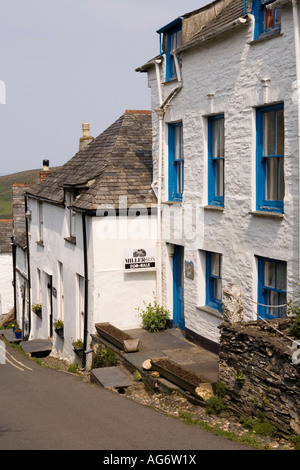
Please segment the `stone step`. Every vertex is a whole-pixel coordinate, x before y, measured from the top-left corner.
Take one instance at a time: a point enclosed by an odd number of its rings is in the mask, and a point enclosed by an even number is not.
[[[91,381],[98,383],[105,388],[117,388],[115,389],[123,388],[127,388],[133,384],[133,379],[130,375],[128,371],[122,366],[114,366],[110,367],[107,367],[91,369],[90,373]]]

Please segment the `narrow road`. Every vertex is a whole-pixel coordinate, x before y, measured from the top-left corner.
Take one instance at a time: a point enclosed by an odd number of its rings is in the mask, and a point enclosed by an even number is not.
[[[246,448],[157,412],[132,401],[121,395],[115,394],[97,385],[83,382],[75,375],[42,367],[13,349],[6,347],[5,354],[5,361],[0,361],[0,450],[116,450],[217,450],[240,450]],[[0,339],[0,346],[5,344]]]

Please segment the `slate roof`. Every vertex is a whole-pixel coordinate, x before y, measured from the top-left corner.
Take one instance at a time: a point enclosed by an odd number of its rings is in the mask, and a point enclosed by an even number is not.
[[[0,253],[10,253],[12,250],[11,242],[12,232],[12,220],[10,219],[3,219],[1,220],[0,221]]]
[[[139,203],[149,207],[157,202],[151,189],[152,179],[152,120],[151,111],[127,110],[124,114],[82,150],[77,153],[70,160],[51,175],[31,189],[26,193],[50,202],[60,204],[64,204],[64,188],[79,188],[80,192],[73,205],[75,209],[86,211],[95,211],[100,204],[114,205],[116,207],[119,203],[119,196],[127,196],[128,206]]]
[[[199,42],[208,40],[218,36],[224,31],[224,28],[232,26],[234,21],[242,17],[246,17],[250,10],[251,0],[246,0],[246,15],[244,12],[244,0],[232,0],[229,4],[224,7],[212,20],[205,24],[199,24],[199,29],[188,41],[178,48],[178,52],[193,46]],[[184,21],[208,9],[214,9],[219,2],[219,0],[217,0],[201,8],[185,14],[181,15],[181,17]],[[140,72],[146,72],[153,66],[155,62],[160,57],[159,55],[148,61],[143,65],[135,69]]]

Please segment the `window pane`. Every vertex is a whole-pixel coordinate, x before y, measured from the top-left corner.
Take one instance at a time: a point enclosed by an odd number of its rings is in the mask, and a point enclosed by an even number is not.
[[[284,114],[283,110],[279,110],[281,111],[277,111],[276,116],[276,154],[279,155],[283,155],[284,153]]]
[[[270,155],[274,155],[274,112],[266,112],[263,116],[263,155],[266,156]]]
[[[269,291],[268,294],[268,307],[267,309],[268,313],[274,316],[278,316],[279,314],[279,309],[274,306],[280,305],[279,304],[279,297],[277,292],[273,291]],[[275,307],[272,307],[273,306]]]
[[[213,157],[216,158],[220,158],[224,157],[224,119],[218,119],[214,121],[213,122]]]
[[[214,279],[214,295],[215,299],[222,300],[222,283],[221,279]]]
[[[277,158],[268,158],[266,161],[266,199],[269,200],[273,200],[271,201],[277,200],[277,167],[278,163],[277,162]]]
[[[182,126],[176,126],[174,127],[175,139],[175,159],[181,159],[182,157]]]
[[[219,277],[220,275],[221,268],[220,263],[220,258],[221,258],[219,254],[212,253],[211,256],[211,275]]]
[[[224,181],[224,163],[223,159],[219,159],[221,160],[215,160],[214,164],[215,166],[215,195],[218,196],[223,196],[224,194],[224,187],[223,189]]]
[[[178,162],[177,165],[177,192],[178,194],[182,194],[183,192],[183,162]]]
[[[265,29],[269,29],[273,27],[274,25],[274,10],[267,10],[265,7]]]
[[[286,265],[284,264],[278,263],[277,266],[277,270],[276,275],[277,273],[276,284],[276,288],[279,290],[286,291]]]
[[[279,158],[279,182],[278,196],[278,200],[283,201],[284,197],[285,190],[284,173],[284,160],[283,158]]]
[[[279,308],[278,310],[278,314],[280,317],[284,317],[286,316],[286,294],[279,294],[279,305],[285,305],[285,306]]]
[[[271,262],[265,262],[265,277],[264,282],[265,286],[275,288],[275,263]]]

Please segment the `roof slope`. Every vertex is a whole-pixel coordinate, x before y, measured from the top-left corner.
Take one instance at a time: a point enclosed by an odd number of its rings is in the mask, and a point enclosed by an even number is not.
[[[74,208],[81,210],[96,210],[100,204],[115,205],[119,204],[119,196],[127,196],[128,205],[140,203],[148,206],[156,202],[151,190],[152,178],[152,130],[151,111],[139,111],[127,110],[123,115],[102,133],[58,170],[27,193],[58,204],[64,203],[64,188],[81,188],[80,193],[73,204]]]

